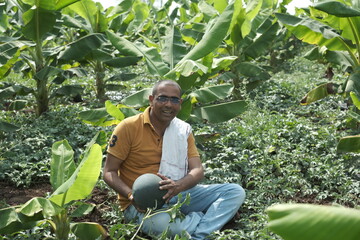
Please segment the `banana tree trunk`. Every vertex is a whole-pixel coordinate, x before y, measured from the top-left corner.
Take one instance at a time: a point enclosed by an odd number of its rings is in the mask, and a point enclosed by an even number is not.
[[[239,73],[236,67],[237,61],[236,62],[235,60],[230,69],[233,74],[233,80],[232,78],[233,86],[232,96],[234,100],[239,100],[243,98],[241,92],[241,87],[245,87],[243,86],[242,85],[242,81]]]
[[[47,81],[43,80],[36,80],[37,82],[37,92],[36,97],[37,107],[36,112],[38,117],[39,116],[43,114],[43,113],[48,111],[49,109],[49,96],[47,86]]]
[[[53,225],[52,226],[57,240],[67,240],[69,239],[70,227],[70,223],[66,210],[61,213],[53,217],[52,216],[52,221]]]
[[[95,67],[96,77],[96,90],[97,98],[100,102],[104,102],[107,100],[106,97],[105,92],[106,94],[104,78],[105,80],[105,74],[104,69],[101,62],[97,62],[96,69]]]
[[[37,39],[36,43],[35,54],[35,58],[34,56],[36,66],[35,71],[36,72],[35,77],[36,82],[37,86],[36,91],[36,100],[37,104],[36,111],[38,117],[49,110],[49,97],[47,85],[48,79],[47,77],[40,77],[36,76],[37,72],[38,74],[44,67],[44,60],[42,48],[42,41],[39,39]]]

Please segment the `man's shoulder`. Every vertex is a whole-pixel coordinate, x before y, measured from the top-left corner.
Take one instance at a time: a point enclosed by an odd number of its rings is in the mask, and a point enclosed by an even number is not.
[[[125,118],[121,123],[128,125],[132,125],[143,124],[144,120],[144,113],[141,113]]]

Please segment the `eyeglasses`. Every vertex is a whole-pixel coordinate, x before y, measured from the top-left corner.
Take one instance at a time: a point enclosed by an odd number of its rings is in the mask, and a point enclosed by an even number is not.
[[[169,101],[169,99],[171,103],[175,104],[179,104],[181,99],[177,97],[160,96],[159,96],[155,99],[158,101],[162,103],[165,103]]]

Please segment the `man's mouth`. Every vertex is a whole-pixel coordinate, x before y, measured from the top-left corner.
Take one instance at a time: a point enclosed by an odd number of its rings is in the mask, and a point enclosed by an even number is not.
[[[162,112],[166,114],[172,114],[174,112],[171,110],[163,110]]]

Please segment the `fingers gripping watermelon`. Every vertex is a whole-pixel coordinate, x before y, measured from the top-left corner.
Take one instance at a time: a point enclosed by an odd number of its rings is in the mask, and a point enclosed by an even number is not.
[[[140,176],[136,179],[133,185],[132,189],[132,193],[134,201],[138,208],[142,210],[146,210],[148,208],[152,208],[159,209],[164,205],[165,201],[162,197],[166,194],[167,190],[159,190],[159,183],[162,179],[158,176],[154,174],[148,173]]]

